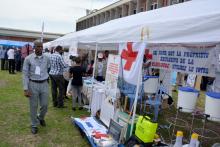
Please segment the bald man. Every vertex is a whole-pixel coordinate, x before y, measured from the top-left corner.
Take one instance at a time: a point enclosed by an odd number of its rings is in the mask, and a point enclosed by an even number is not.
[[[26,57],[24,61],[23,68],[23,80],[24,96],[25,96],[29,98],[30,110],[31,126],[31,130],[32,134],[37,134],[38,130],[37,126],[38,126],[39,122],[41,126],[46,126],[46,124],[44,118],[46,114],[48,105],[48,100],[49,92],[48,87],[49,89],[48,81],[48,77],[49,77],[48,73],[48,69],[50,66],[49,58],[43,54],[42,55],[43,46],[41,42],[35,40],[34,45],[35,52]],[[37,113],[38,107],[38,101],[40,105],[40,109],[39,114]]]

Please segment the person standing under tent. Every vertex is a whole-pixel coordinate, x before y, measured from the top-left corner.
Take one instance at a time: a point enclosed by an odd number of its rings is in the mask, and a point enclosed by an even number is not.
[[[6,71],[7,69],[8,71],[9,65],[8,57],[7,53],[9,49],[9,47],[7,47],[5,53],[4,60],[5,58],[5,67],[4,65]]]
[[[88,56],[89,57],[88,55],[90,54],[87,53],[83,53],[81,56],[81,67],[85,70],[86,70],[89,64]],[[85,76],[86,76],[86,75],[85,74]]]
[[[15,59],[16,71],[19,72],[21,71],[21,61],[22,63],[21,58],[21,49],[19,48],[18,47],[15,53]]]
[[[92,76],[93,72],[94,60],[91,60],[91,62],[88,66],[86,72],[87,70],[87,75],[90,76]]]
[[[98,58],[96,63],[95,74],[96,80],[101,82],[105,80],[106,71],[107,67],[107,63],[103,60],[103,53],[98,53]]]
[[[75,62],[76,63],[75,66],[71,67],[69,73],[70,71],[70,77],[72,77],[72,84],[71,82],[72,88],[71,87],[72,91],[72,110],[75,111],[76,109],[76,100],[78,96],[78,102],[79,110],[82,110],[83,109],[82,104],[82,98],[81,94],[83,83],[82,77],[85,72],[86,72],[84,68],[81,67],[81,61],[80,57],[76,57]]]
[[[216,55],[217,56],[215,60],[214,58],[214,63],[213,63],[215,66],[215,79],[213,83],[213,91],[219,93],[220,93],[220,50],[216,50],[215,56]]]
[[[29,43],[25,45],[24,45],[21,50],[21,54],[22,62],[21,64],[23,65],[24,59],[29,55],[32,53],[33,53],[33,49],[31,45]]]
[[[51,54],[52,53],[50,53],[48,48],[47,47],[44,51],[44,55],[46,55],[49,59]]]
[[[15,49],[14,48],[10,48],[7,52],[9,64],[9,74],[15,74]]]
[[[152,54],[150,54],[149,49],[145,49],[145,52],[143,62],[143,76],[148,75],[152,75],[152,72],[150,66],[151,68]]]
[[[68,78],[70,77],[69,74],[69,70],[71,65],[71,61],[69,55],[69,50],[68,49],[64,49],[63,55],[62,56],[64,60],[65,64],[69,65],[68,66],[68,67],[64,69],[63,75],[64,79],[64,87],[65,91],[64,95],[64,99],[69,99],[67,93],[67,89],[69,82],[70,79]]]
[[[45,49],[43,54],[49,58],[50,58],[51,53],[50,53],[48,48]],[[49,67],[48,72],[49,74],[50,69]]]
[[[68,67],[67,63],[66,65],[63,58],[62,56],[61,56],[63,52],[63,48],[61,46],[57,46],[55,49],[55,51],[50,57],[50,63],[51,65],[49,75],[50,73],[51,82],[51,86],[53,105],[55,107],[61,108],[65,108],[64,103],[64,96],[66,92],[65,89],[65,81],[63,75],[64,69]],[[58,91],[59,89],[59,93]]]
[[[179,86],[184,86],[185,84],[185,79],[184,81],[185,73],[177,72],[176,85]]]
[[[29,99],[30,108],[31,126],[31,132],[35,135],[38,131],[37,125],[38,126],[39,122],[41,126],[46,126],[46,123],[44,119],[48,108],[49,87],[48,80],[49,76],[48,73],[48,69],[50,66],[50,62],[49,58],[42,54],[43,46],[43,45],[40,41],[36,41],[35,40],[34,45],[35,52],[26,57],[24,61],[23,68],[23,80],[24,96],[28,97]],[[38,106],[38,101],[40,104],[40,110],[39,115],[37,114]]]
[[[103,57],[104,56],[103,58],[105,59],[102,61],[106,62],[104,63],[106,66],[106,70],[105,68],[104,74],[106,74],[107,66],[108,62],[109,52],[108,50],[105,50]]]
[[[220,93],[220,72],[216,72],[216,76],[214,81],[213,84],[213,91],[219,93]]]
[[[1,70],[5,70],[5,58],[6,50],[3,46],[0,50],[0,54],[1,64]]]
[[[104,58],[106,62],[107,63],[108,63],[109,51],[107,50],[105,50],[104,54]]]

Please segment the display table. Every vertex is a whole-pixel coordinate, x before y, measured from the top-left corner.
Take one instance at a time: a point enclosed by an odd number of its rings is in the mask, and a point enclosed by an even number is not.
[[[84,97],[84,99],[87,99],[90,106],[89,105],[89,109],[91,109],[91,116],[95,116],[97,111],[101,109],[101,106],[103,101],[106,97],[105,92],[105,85],[102,83],[96,81],[95,80],[93,84],[92,85],[92,80],[91,78],[87,79],[89,78],[83,80],[83,84],[82,93]]]
[[[101,109],[102,102],[103,102],[106,97],[105,92],[104,85],[100,83],[101,84],[94,84],[92,95],[91,101],[90,106],[91,104],[91,116],[95,116],[97,111]]]
[[[84,103],[85,104],[89,104],[90,102],[89,101],[91,100],[92,96],[92,81],[88,79],[84,80],[83,80],[82,95],[83,95]]]

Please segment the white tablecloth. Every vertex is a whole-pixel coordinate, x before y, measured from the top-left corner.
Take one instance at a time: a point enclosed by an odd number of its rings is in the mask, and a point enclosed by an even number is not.
[[[97,111],[102,108],[101,107],[101,106],[104,99],[106,98],[105,91],[103,88],[104,85],[101,87],[97,85],[94,85],[92,97],[91,102],[91,116],[95,116]]]
[[[97,111],[100,109],[101,109],[102,101],[106,98],[105,91],[105,85],[103,83],[95,82],[94,81],[93,88],[92,90],[91,78],[90,80],[86,79],[88,80],[84,80],[83,84],[82,93],[89,101],[89,102],[91,109],[91,116],[95,116]]]
[[[91,103],[90,102],[90,101],[92,97],[92,84],[89,84],[85,82],[83,84],[82,93],[84,97],[83,99],[87,99],[89,102],[85,104]]]

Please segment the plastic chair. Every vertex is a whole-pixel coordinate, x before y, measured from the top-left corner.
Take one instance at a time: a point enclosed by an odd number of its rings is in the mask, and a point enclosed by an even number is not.
[[[134,88],[132,93],[127,93],[127,97],[129,98],[130,102],[129,110],[131,111],[133,103],[134,103],[136,92],[136,87]],[[142,104],[142,100],[144,95],[143,84],[142,84],[139,89],[138,96],[138,102],[140,102]],[[141,104],[140,111],[142,108],[142,106]]]
[[[122,93],[129,98],[130,103],[129,107],[129,111],[131,111],[133,103],[134,103],[134,101],[136,93],[136,85],[133,85],[128,83],[124,81],[122,82],[123,81],[119,81],[119,87],[121,91],[121,93]],[[141,101],[142,104],[142,99],[144,94],[143,83],[142,84],[139,89],[138,101]],[[142,105],[140,108],[141,111],[142,107]]]
[[[154,116],[153,121],[157,121],[160,107],[162,103],[162,96],[163,94],[167,94],[167,90],[166,89],[163,85],[162,87],[162,83],[161,81],[159,88],[158,86],[157,92],[154,98],[153,95],[149,95],[148,98],[149,99],[145,101],[145,106],[148,105],[150,106],[150,110],[151,110],[153,106],[154,110]]]

